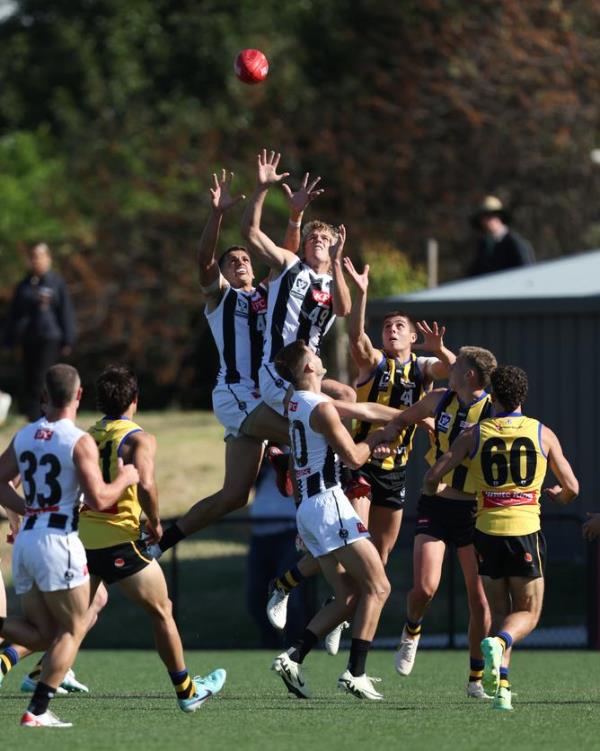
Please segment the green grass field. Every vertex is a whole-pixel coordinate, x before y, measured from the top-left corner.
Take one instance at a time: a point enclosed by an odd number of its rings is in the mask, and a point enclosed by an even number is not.
[[[150,652],[101,651],[83,650],[76,664],[78,676],[89,683],[93,693],[82,698],[71,696],[54,700],[53,708],[60,718],[73,721],[75,728],[63,730],[22,729],[17,724],[28,699],[17,690],[29,660],[17,666],[5,682],[0,694],[0,720],[3,730],[2,749],[79,750],[139,748],[148,751],[182,748],[263,750],[270,749],[428,749],[461,751],[491,748],[516,749],[598,749],[600,729],[600,654],[581,652],[515,652],[512,680],[516,695],[513,713],[492,712],[488,704],[465,698],[464,691],[466,656],[464,652],[420,652],[412,677],[403,680],[394,673],[391,652],[373,652],[369,659],[369,673],[383,678],[380,687],[386,698],[382,703],[362,702],[335,689],[335,682],[345,665],[345,654],[333,658],[320,651],[307,657],[306,675],[316,698],[304,702],[289,696],[279,678],[268,670],[273,654],[259,651],[191,652],[187,655],[189,668],[202,673],[220,665],[228,670],[228,680],[220,696],[210,700],[194,715],[184,715],[177,707],[158,657]]]

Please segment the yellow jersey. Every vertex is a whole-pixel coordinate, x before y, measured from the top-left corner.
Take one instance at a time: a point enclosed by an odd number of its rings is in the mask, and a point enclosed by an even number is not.
[[[456,392],[449,389],[442,395],[434,416],[434,431],[431,437],[431,446],[426,456],[427,462],[432,466],[443,454],[447,452],[456,438],[466,429],[471,427],[492,415],[491,395],[484,391],[480,397],[468,404],[462,404]],[[443,477],[443,482],[454,489],[467,493],[476,493],[468,471],[469,467],[468,459]]]
[[[547,466],[547,458],[541,443],[542,423],[519,413],[498,414],[479,423],[476,436],[476,445],[471,456],[470,471],[477,497],[477,509],[476,528],[489,535],[508,536],[520,536],[534,533],[540,529],[540,497]]]
[[[366,382],[356,385],[357,402],[372,402],[403,410],[413,405],[424,396],[430,383],[425,377],[420,363],[427,358],[418,358],[413,352],[407,361],[402,363],[384,353],[379,364]],[[386,470],[404,467],[407,463],[416,426],[408,426],[390,446],[392,453],[383,459],[371,457],[368,463]],[[357,421],[353,433],[355,442],[363,441],[378,426],[366,421]]]
[[[140,535],[140,518],[142,510],[138,499],[137,484],[126,488],[121,497],[113,506],[103,511],[98,511],[84,505],[80,515],[79,535],[86,549],[99,549],[137,540]],[[126,439],[134,433],[142,431],[141,427],[128,419],[104,417],[91,427],[89,432],[95,440],[100,452],[100,466],[104,481],[108,483],[113,481],[118,472],[118,460],[121,455],[121,449]]]

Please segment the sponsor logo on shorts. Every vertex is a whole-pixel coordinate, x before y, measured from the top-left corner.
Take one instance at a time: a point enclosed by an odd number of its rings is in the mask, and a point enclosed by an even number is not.
[[[89,569],[87,563],[86,563],[83,568],[83,574],[84,576],[88,575],[89,571]]]
[[[527,552],[525,552],[524,557],[525,562],[528,563],[532,563],[533,561],[533,557],[531,553]]]
[[[120,568],[124,567],[125,563],[125,561],[123,558],[119,557],[114,560],[114,565],[116,568]]]
[[[47,441],[51,439],[54,433],[54,431],[47,428],[38,428],[34,436],[34,440],[42,440]]]
[[[510,507],[528,505],[537,505],[537,490],[520,492],[513,489],[509,491],[483,491],[483,508]]]
[[[368,533],[368,530],[363,523],[359,521],[356,526],[357,526],[357,531],[362,534],[367,533]]]

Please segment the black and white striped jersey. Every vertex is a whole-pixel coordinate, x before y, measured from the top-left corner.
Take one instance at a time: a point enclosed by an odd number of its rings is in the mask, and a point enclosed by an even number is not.
[[[224,293],[217,307],[210,313],[205,307],[205,315],[207,319],[219,353],[220,367],[216,385],[229,384],[240,384],[252,389],[258,389],[258,371],[262,360],[267,311],[267,286],[261,283],[249,293],[229,286]]]
[[[301,390],[293,392],[288,408],[289,429],[294,468],[296,475],[300,502],[327,490],[340,487],[340,474],[341,462],[322,434],[313,430],[310,424],[310,416],[315,407],[328,399],[325,395]]]
[[[279,351],[288,344],[302,338],[312,350],[318,353],[322,339],[332,325],[335,318],[332,308],[332,277],[328,274],[317,274],[307,265],[297,258],[276,279],[269,282],[269,288],[266,337],[264,355],[264,364],[273,362]]]

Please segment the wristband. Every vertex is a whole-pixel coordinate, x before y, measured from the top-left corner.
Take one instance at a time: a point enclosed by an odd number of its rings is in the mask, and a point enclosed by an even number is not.
[[[301,224],[301,220],[296,222],[291,219],[289,219],[289,222],[288,222],[290,226],[296,228],[300,228]]]

